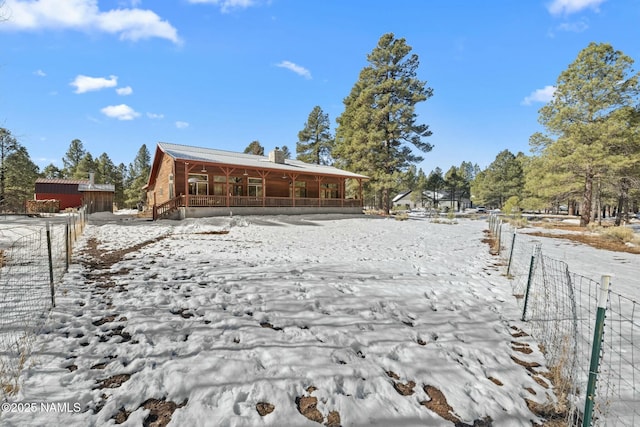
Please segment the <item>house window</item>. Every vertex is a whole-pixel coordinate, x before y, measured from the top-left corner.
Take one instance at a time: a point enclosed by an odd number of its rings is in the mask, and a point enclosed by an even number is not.
[[[237,196],[242,196],[244,193],[244,186],[242,177],[229,177],[229,191],[230,195]],[[215,195],[226,196],[227,180],[227,176],[213,176],[213,194]]]
[[[188,179],[189,195],[208,195],[208,176],[201,174],[189,174]]]
[[[335,199],[339,198],[338,189],[338,184],[336,183],[323,183],[321,186],[321,198],[330,199]]]
[[[232,191],[232,195],[235,196],[242,196],[244,195],[244,191],[243,178],[241,177],[230,177],[230,183],[232,183],[231,189]]]
[[[296,181],[295,184],[295,197],[298,198],[305,198],[307,194],[306,187],[306,182],[304,181]],[[291,194],[291,187],[290,189],[290,196]]]
[[[248,178],[248,196],[255,197],[262,197],[263,193],[263,182],[262,178],[250,178],[252,177]]]
[[[214,176],[213,179],[213,194],[222,196],[225,195],[226,182],[227,182],[226,176]]]

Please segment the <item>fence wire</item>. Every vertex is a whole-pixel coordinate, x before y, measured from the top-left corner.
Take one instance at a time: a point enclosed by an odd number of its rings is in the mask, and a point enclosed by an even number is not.
[[[606,426],[636,426],[640,424],[640,304],[634,300],[610,290],[607,305],[601,361],[597,389],[596,413],[594,417],[597,421],[602,420]]]
[[[588,277],[571,272],[567,263],[544,256],[541,244],[518,235],[515,229],[493,216],[489,221],[490,233],[500,242],[497,251],[506,261],[507,275],[512,281],[513,292],[522,311],[522,320],[527,322],[532,336],[538,341],[547,361],[557,400],[555,404],[557,413],[563,416],[567,426],[583,426],[586,394],[596,321],[597,306],[601,283]],[[608,294],[607,306],[594,401],[594,409],[590,426],[631,426],[640,425],[640,318],[640,306],[633,299],[610,290]]]
[[[33,341],[37,331],[44,323],[53,304],[52,285],[60,281],[68,266],[69,255],[73,244],[82,231],[85,223],[84,210],[58,221],[31,220],[13,223],[9,222],[0,224],[0,399],[4,400],[17,390],[17,381],[24,363],[30,354]]]

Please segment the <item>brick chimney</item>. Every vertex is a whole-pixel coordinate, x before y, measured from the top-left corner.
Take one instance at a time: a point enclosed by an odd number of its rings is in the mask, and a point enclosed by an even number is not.
[[[269,152],[269,161],[274,163],[283,164],[285,163],[284,153],[278,148],[280,147],[274,147],[276,148]]]

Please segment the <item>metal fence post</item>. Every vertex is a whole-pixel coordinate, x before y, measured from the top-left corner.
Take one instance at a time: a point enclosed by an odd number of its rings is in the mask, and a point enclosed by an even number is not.
[[[510,277],[510,273],[512,262],[515,244],[516,237],[517,231],[515,230],[514,229],[511,245],[509,257],[508,261],[507,274],[508,279]]]
[[[53,266],[52,249],[51,232],[50,223],[47,221],[46,226],[47,246],[48,252],[49,276],[51,296],[52,307],[55,307],[55,300],[54,279]]]
[[[65,227],[65,272],[69,272],[68,271],[70,260],[70,252],[71,248],[70,235],[70,227],[68,221]]]
[[[536,253],[539,245],[535,245],[533,249],[530,261],[529,271],[528,276],[523,309],[521,320],[525,322],[527,308],[528,304],[531,285],[533,280],[535,263]]]
[[[598,304],[590,364],[588,381],[583,420],[583,427],[588,427],[592,425],[593,413],[598,370],[599,365],[604,325],[604,321],[606,316],[606,308],[611,275],[603,275],[601,279],[601,288],[598,300]]]

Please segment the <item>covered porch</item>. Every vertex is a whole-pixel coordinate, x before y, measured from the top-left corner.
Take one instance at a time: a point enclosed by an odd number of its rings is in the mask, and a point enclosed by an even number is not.
[[[334,212],[355,213],[362,211],[362,186],[364,177],[334,168],[315,165],[311,167],[297,166],[296,163],[305,164],[295,161],[280,164],[267,161],[262,168],[254,165],[239,166],[201,160],[196,161],[175,159],[171,168],[174,173],[168,175],[168,195],[156,184],[148,194],[154,198],[147,203],[152,206],[154,219],[174,217],[178,218],[227,215],[232,212],[239,214],[304,213]],[[344,172],[339,175],[336,171]]]

